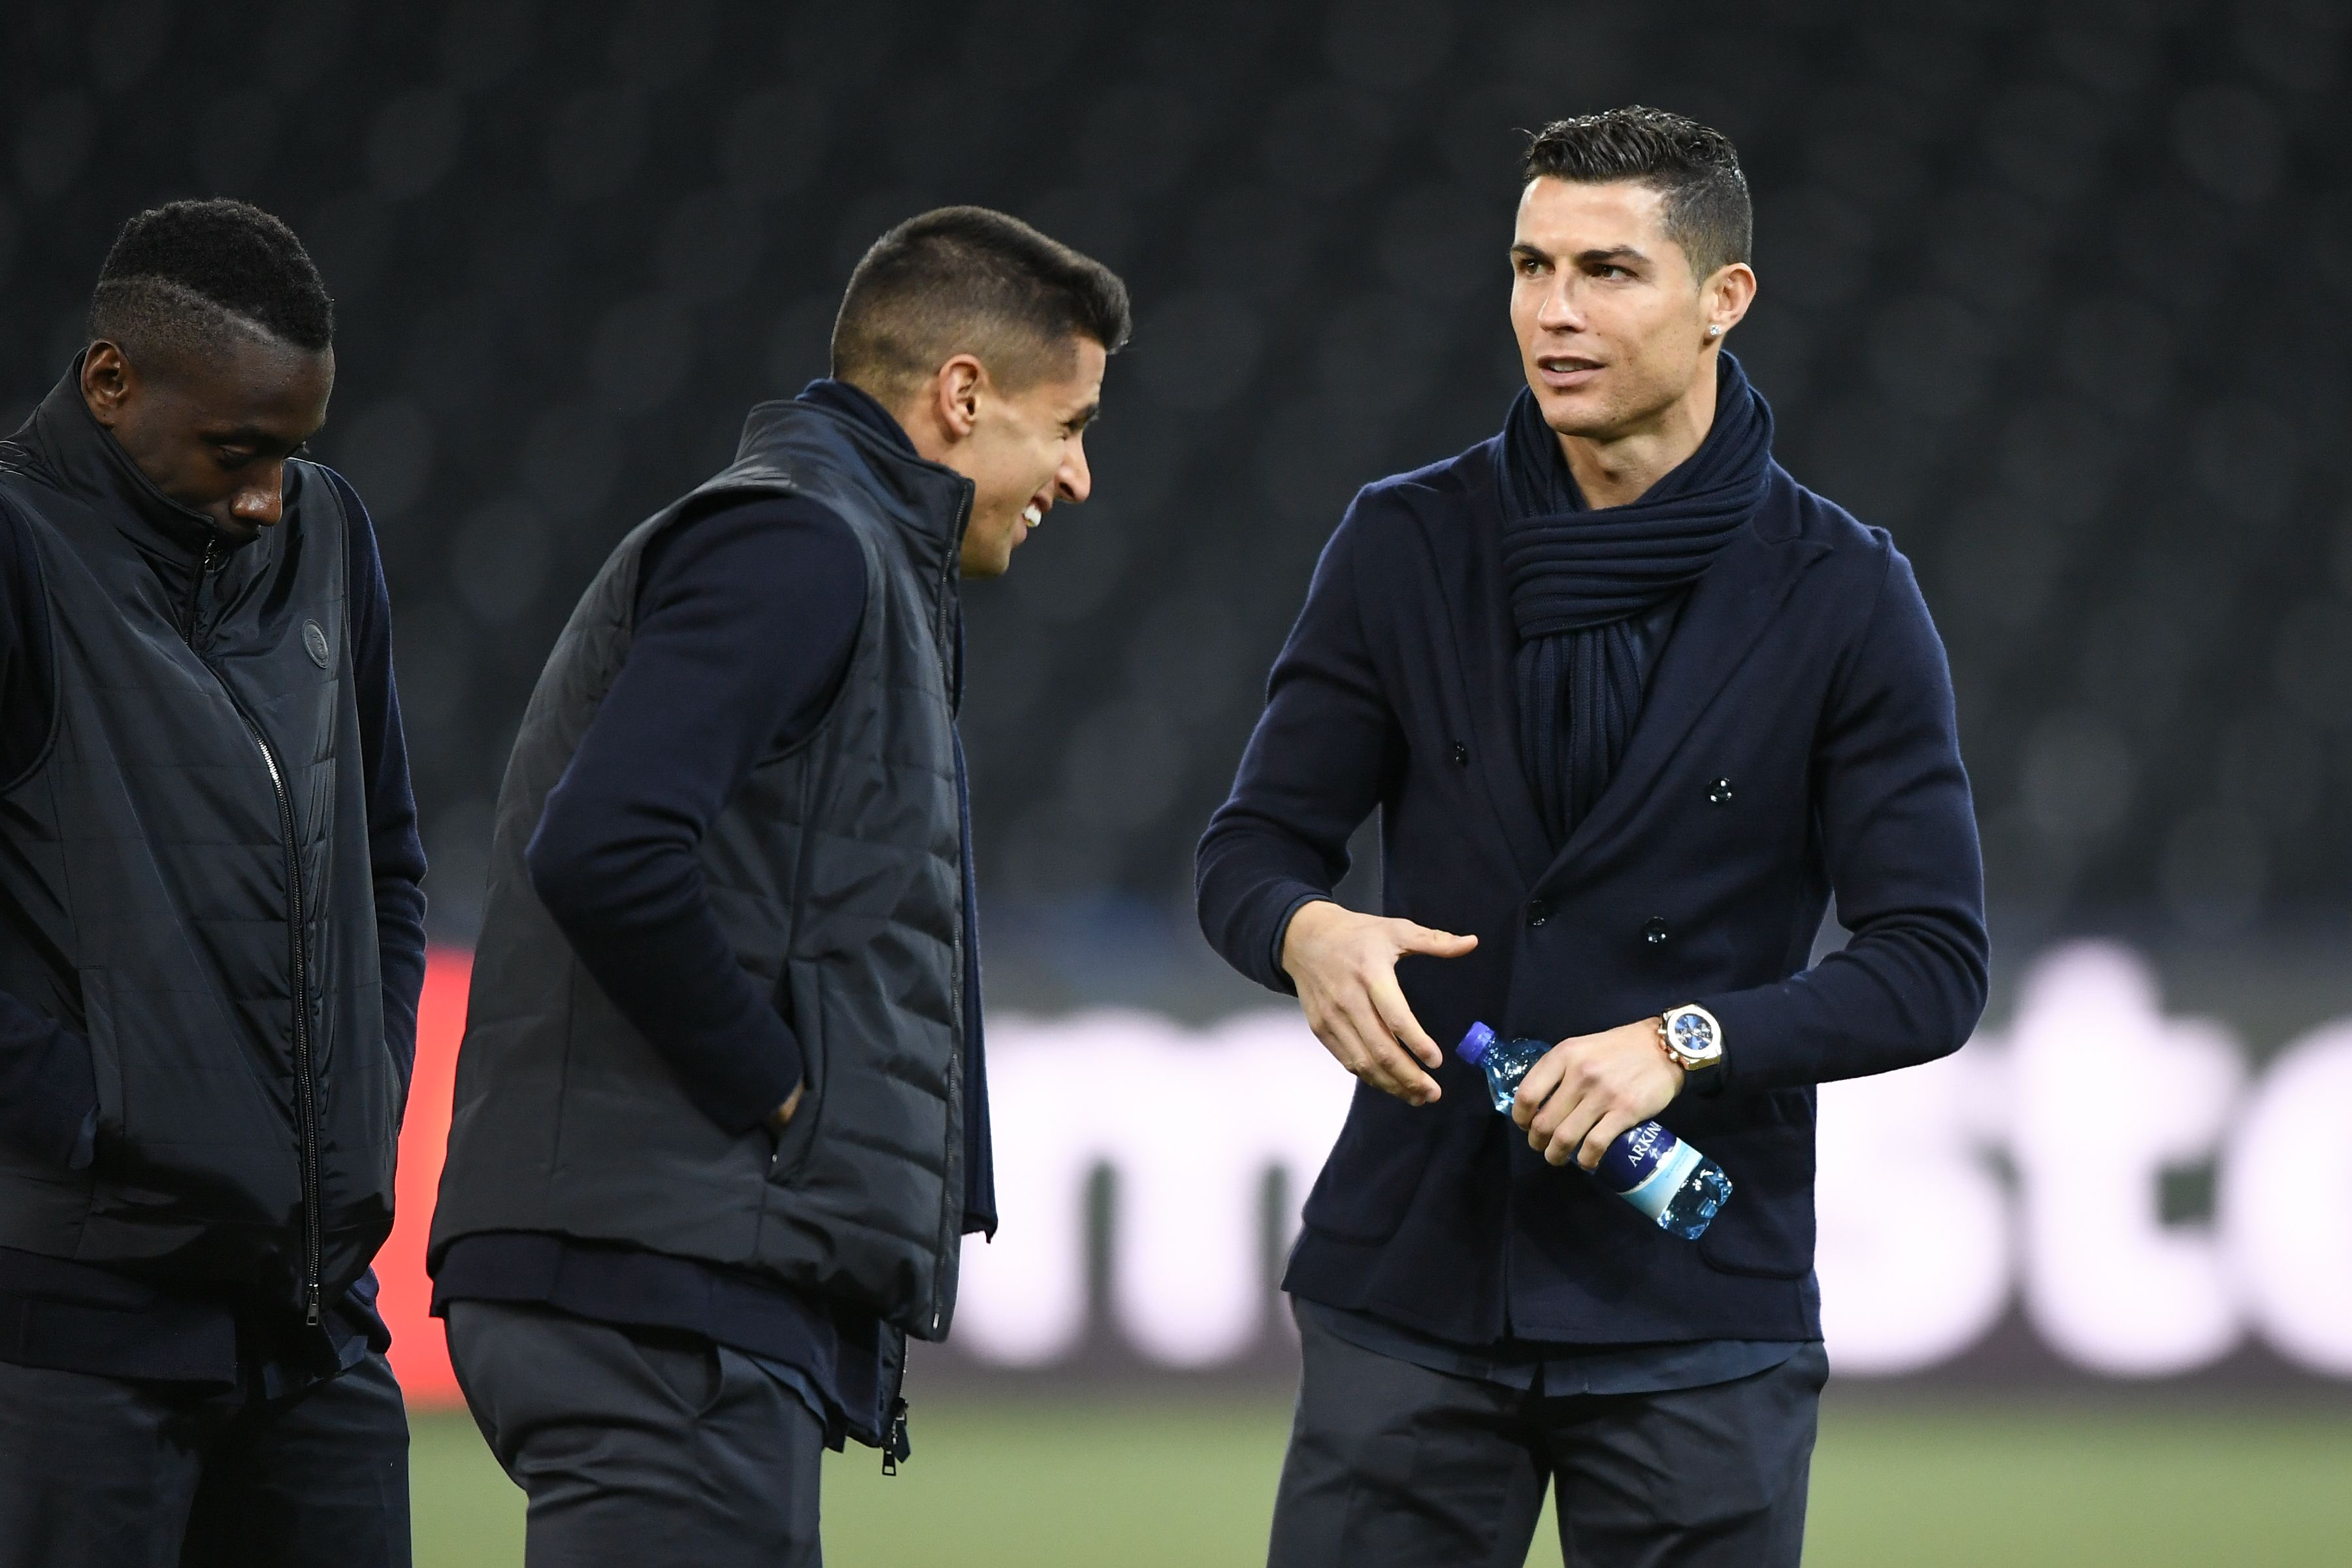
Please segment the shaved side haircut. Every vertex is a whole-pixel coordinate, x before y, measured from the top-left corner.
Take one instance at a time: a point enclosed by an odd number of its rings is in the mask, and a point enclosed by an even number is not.
[[[175,201],[129,218],[104,263],[93,299],[89,325],[90,340],[115,343],[135,367],[164,374],[218,358],[233,342],[259,333],[285,346],[315,353],[331,347],[334,323],[333,304],[310,258],[292,231],[281,220],[247,204],[231,200]]]
[[[1751,260],[1752,209],[1748,189],[1732,142],[1723,133],[1682,116],[1637,105],[1551,122],[1532,136],[1523,166],[1524,181],[1549,177],[1578,184],[1634,183],[1661,193],[1664,232],[1685,251],[1696,277],[1704,279],[1726,265]]]
[[[1127,286],[1108,268],[1009,215],[964,205],[925,212],[890,229],[868,249],[849,279],[831,342],[832,374],[896,405],[956,353],[977,356],[997,385],[1013,393],[1073,371],[1076,339],[1090,339],[1114,353],[1127,342],[1132,322]]]

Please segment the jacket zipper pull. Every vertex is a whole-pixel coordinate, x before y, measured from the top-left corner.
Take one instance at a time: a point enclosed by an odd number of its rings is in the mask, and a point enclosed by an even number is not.
[[[200,613],[201,593],[205,579],[214,567],[217,541],[208,533],[197,567],[194,581],[191,587],[183,639],[194,644]]]
[[[306,1325],[311,1327],[319,1327],[322,1319],[321,1289],[319,1283],[314,1280],[306,1286]]]
[[[911,1456],[911,1448],[908,1432],[908,1403],[904,1397],[894,1399],[882,1446],[882,1474],[894,1478],[900,1463]]]

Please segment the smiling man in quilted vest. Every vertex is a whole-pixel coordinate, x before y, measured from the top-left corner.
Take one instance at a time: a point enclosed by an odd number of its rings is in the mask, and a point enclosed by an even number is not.
[[[1567,1563],[1795,1568],[1824,1358],[1812,1265],[1813,1085],[1922,1062],[1960,1046],[1984,1005],[1987,956],[1977,839],[1943,649],[1907,563],[1888,538],[1803,487],[1773,460],[1771,413],[1724,345],[1755,300],[1748,187],[1728,139],[1676,115],[1630,108],[1551,124],[1531,141],[1508,258],[1524,381],[1497,438],[1360,492],[1324,552],[1232,792],[1199,848],[1199,908],[1209,938],[1243,973],[1298,995],[1318,1039],[1360,1080],[1349,1119],[1308,1200],[1286,1279],[1305,1342],[1304,1381],[1272,1535],[1276,1565],[1519,1563],[1552,1487]],[[1622,1131],[1654,1117],[1722,1165],[1733,1193],[1696,1242],[1668,1234],[1587,1174]],[[1552,1044],[1497,1116],[1478,1069],[1447,1048],[1476,1022]],[[1354,829],[1381,813],[1382,912],[1332,902]],[[1831,894],[1851,942],[1808,966]]]
[[[579,604],[530,703],[504,782],[431,1260],[460,1384],[498,1458],[527,1493],[533,1563],[814,1563],[820,1454],[850,1436],[905,1458],[904,1342],[950,1331],[961,1236],[994,1228],[966,786],[956,721],[963,683],[961,580],[996,576],[1051,510],[1090,492],[1083,439],[1129,318],[1125,287],[1104,268],[1001,213],[962,206],[919,215],[881,237],[852,274],[833,338],[834,377],[751,412],[735,463],[628,534]]]
[[[367,1267],[391,1226],[394,1162],[424,967],[422,859],[392,673],[388,598],[367,514],[341,477],[295,456],[323,421],[335,374],[331,304],[304,248],[279,221],[241,203],[178,202],[131,219],[103,266],[82,355],[0,454],[0,1565],[407,1563],[406,1429]]]

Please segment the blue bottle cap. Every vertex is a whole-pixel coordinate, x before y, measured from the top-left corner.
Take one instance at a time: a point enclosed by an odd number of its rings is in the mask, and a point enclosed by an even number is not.
[[[1493,1030],[1482,1022],[1475,1022],[1456,1047],[1456,1054],[1468,1063],[1477,1064],[1496,1042],[1496,1037]]]

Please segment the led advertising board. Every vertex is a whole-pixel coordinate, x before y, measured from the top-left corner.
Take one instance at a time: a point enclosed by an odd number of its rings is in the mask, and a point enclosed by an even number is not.
[[[2092,1378],[2160,1380],[2210,1368],[2253,1341],[2313,1379],[2352,1379],[2352,1142],[2341,1127],[2352,1097],[2352,1018],[2310,1031],[2255,1072],[2226,1024],[2168,1014],[2154,970],[2126,946],[2090,942],[2053,950],[2027,967],[2006,1025],[1933,1065],[1821,1089],[1818,1138],[1819,1268],[1828,1350],[1841,1376],[1881,1379],[1933,1371],[1966,1357],[2016,1308],[2047,1352]],[[1001,1230],[992,1244],[969,1239],[950,1355],[988,1368],[1053,1371],[1093,1332],[1092,1247],[1107,1242],[1108,1328],[1139,1367],[1212,1370],[1247,1358],[1280,1323],[1268,1262],[1295,1232],[1297,1209],[1342,1121],[1352,1088],[1291,1012],[1267,1009],[1198,1030],[1139,1011],[992,1019],[989,1047]],[[380,1263],[397,1366],[414,1399],[453,1396],[438,1324],[426,1318],[421,1249],[448,1116],[448,1080],[465,993],[464,956],[436,954],[404,1150],[401,1225]],[[2210,1214],[2168,1215],[2168,1173],[2210,1168]],[[1090,1197],[1103,1171],[1116,1177],[1107,1234],[1091,1220]],[[1269,1176],[1285,1199],[1268,1222]]]

